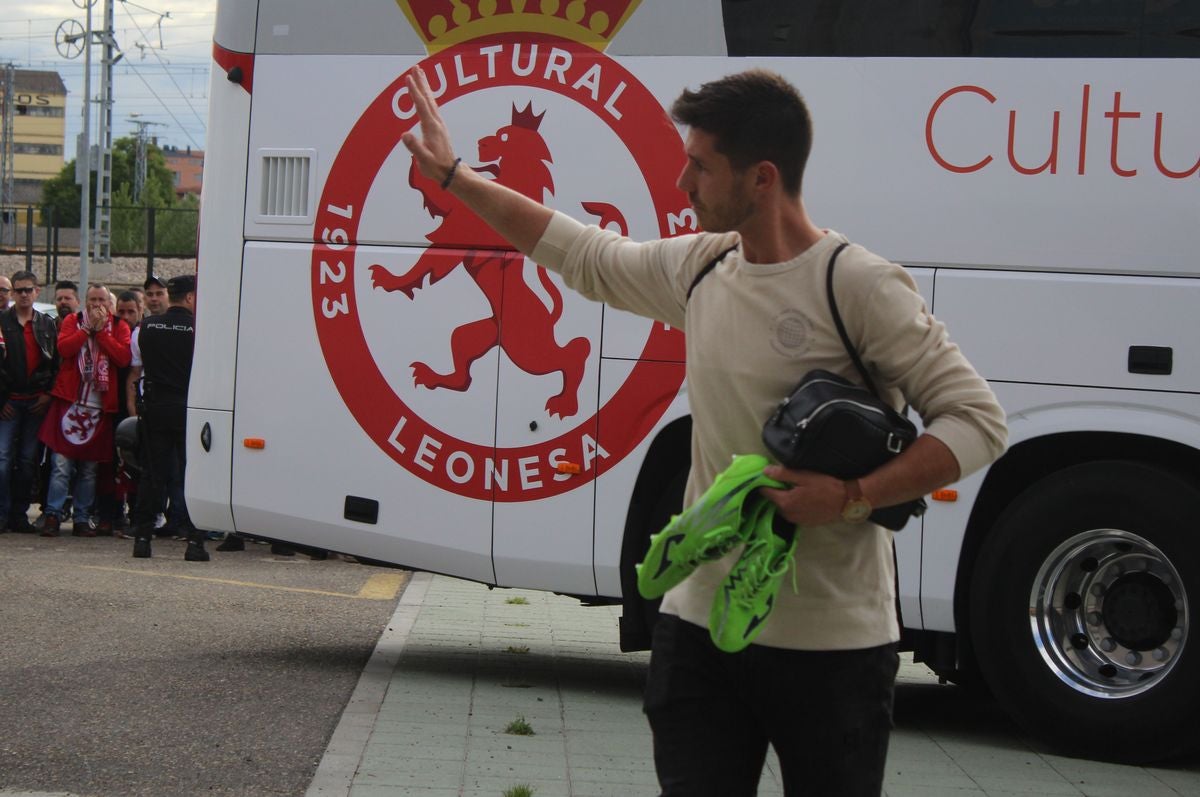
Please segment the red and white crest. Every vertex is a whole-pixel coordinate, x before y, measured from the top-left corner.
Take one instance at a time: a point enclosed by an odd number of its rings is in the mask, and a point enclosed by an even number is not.
[[[682,335],[659,324],[648,324],[640,357],[622,384],[596,405],[600,350],[598,309],[510,247],[450,194],[418,173],[399,138],[417,122],[402,75],[378,95],[355,124],[332,165],[317,212],[312,265],[313,311],[326,363],[347,407],[380,448],[411,473],[448,491],[485,500],[528,501],[566,492],[596,477],[631,452],[653,428],[679,390],[682,368],[665,378],[656,361],[682,361]],[[501,33],[441,49],[422,62],[464,162],[516,191],[579,218],[642,239],[676,234],[687,200],[673,185],[683,160],[679,134],[656,99],[621,65],[591,47],[550,34]],[[529,427],[541,429],[536,443],[501,446],[494,415],[498,368],[506,369],[506,392],[519,392],[529,406]],[[410,227],[419,218],[427,246],[408,248],[369,246],[400,224]]]

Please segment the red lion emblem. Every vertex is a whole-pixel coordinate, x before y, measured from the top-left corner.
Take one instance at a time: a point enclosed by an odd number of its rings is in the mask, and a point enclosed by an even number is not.
[[[433,244],[409,271],[397,276],[381,265],[369,266],[373,288],[401,292],[411,299],[428,278],[431,286],[462,265],[487,298],[493,315],[458,327],[451,335],[453,371],[442,375],[421,361],[410,364],[416,386],[464,391],[470,387],[472,364],[497,345],[525,372],[533,375],[562,374],[562,391],[547,400],[545,407],[550,415],[567,418],[578,413],[578,392],[591,346],[586,338],[578,337],[559,347],[553,334],[563,310],[562,295],[541,266],[536,266],[539,280],[552,302],[549,309],[524,281],[524,258],[451,194],[421,175],[414,162],[410,169],[409,184],[423,195],[425,209],[443,222],[426,238]],[[513,106],[511,123],[477,142],[481,164],[474,170],[492,175],[496,181],[541,203],[554,187],[548,164],[553,160],[539,129],[543,114],[533,115],[530,103],[522,111]],[[601,225],[616,224],[623,235],[627,233],[626,222],[617,209],[605,203],[583,203],[584,210],[600,217]],[[447,250],[469,243],[475,248],[452,252]],[[505,323],[498,321],[503,298]]]

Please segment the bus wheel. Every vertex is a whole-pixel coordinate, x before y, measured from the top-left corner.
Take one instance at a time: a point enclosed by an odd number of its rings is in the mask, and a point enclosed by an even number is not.
[[[1190,600],[1200,596],[1200,491],[1195,483],[1158,467],[1124,460],[1075,465],[1044,478],[1018,496],[995,524],[979,555],[970,594],[970,631],[980,669],[999,700],[1033,736],[1070,754],[1130,762],[1154,761],[1191,749],[1200,741],[1200,639],[1192,638]]]

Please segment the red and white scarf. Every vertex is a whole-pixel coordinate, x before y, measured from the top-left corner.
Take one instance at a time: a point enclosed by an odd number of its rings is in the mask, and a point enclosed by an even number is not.
[[[93,392],[104,393],[111,387],[110,358],[99,346],[95,335],[91,335],[80,349],[77,359],[77,363],[81,377],[80,397],[81,403],[87,404],[88,395]],[[102,329],[111,334],[113,327],[113,316],[109,314]]]

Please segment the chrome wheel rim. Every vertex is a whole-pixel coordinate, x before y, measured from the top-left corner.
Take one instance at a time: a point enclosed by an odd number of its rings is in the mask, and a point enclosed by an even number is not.
[[[1096,529],[1077,534],[1057,547],[1046,559],[1033,581],[1029,602],[1030,626],[1036,647],[1051,671],[1072,689],[1091,696],[1108,699],[1125,698],[1151,690],[1166,677],[1181,656],[1188,638],[1189,618],[1187,595],[1180,575],[1164,552],[1138,534],[1114,529]]]

